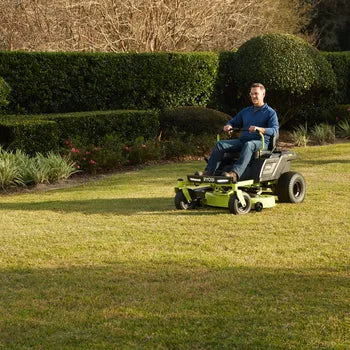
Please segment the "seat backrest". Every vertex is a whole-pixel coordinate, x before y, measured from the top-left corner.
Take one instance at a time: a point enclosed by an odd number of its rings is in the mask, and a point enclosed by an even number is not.
[[[272,152],[273,151],[274,151],[277,146],[277,142],[279,138],[279,132],[278,132],[273,136],[271,137],[269,141],[268,150]]]

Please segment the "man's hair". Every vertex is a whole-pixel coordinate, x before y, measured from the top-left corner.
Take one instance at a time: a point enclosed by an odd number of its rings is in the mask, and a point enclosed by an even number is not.
[[[264,91],[266,90],[263,84],[259,83],[253,83],[250,88],[252,89],[253,88],[259,87],[260,89]]]

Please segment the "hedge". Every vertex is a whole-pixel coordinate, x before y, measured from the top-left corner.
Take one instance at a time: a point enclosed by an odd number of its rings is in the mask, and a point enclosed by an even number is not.
[[[46,153],[51,150],[57,150],[63,145],[65,140],[79,138],[92,144],[97,144],[99,140],[108,134],[116,133],[124,142],[132,142],[138,137],[142,136],[146,139],[154,139],[157,135],[159,127],[158,112],[154,111],[118,110],[116,111],[107,111],[85,112],[61,114],[37,115],[19,116],[7,115],[0,117],[0,140],[2,145],[7,148],[14,149],[20,149],[29,154],[33,154],[37,152]]]
[[[182,105],[206,105],[213,91],[217,72],[218,58],[215,53],[146,53],[142,54],[130,53],[61,53],[12,52],[0,51],[0,74],[11,87],[9,113],[56,113],[101,110],[165,108]]]
[[[337,90],[336,95],[337,103],[341,104],[350,103],[350,51],[346,52],[322,52],[322,54],[330,63],[334,72],[336,76],[337,84]]]
[[[170,135],[174,133],[181,132],[193,135],[217,134],[222,128],[231,118],[228,114],[209,108],[189,106],[185,106],[164,110],[160,115],[160,127],[163,133]]]

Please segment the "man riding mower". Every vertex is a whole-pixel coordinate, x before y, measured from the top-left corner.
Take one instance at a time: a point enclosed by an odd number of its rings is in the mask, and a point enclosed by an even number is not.
[[[240,128],[242,132],[240,138],[218,141],[209,159],[205,171],[186,176],[187,180],[179,179],[176,189],[175,206],[179,209],[193,208],[199,204],[205,204],[211,206],[228,207],[231,212],[237,214],[244,214],[249,212],[253,206],[256,211],[275,206],[275,194],[279,200],[296,203],[303,201],[305,194],[305,181],[301,174],[290,171],[290,161],[296,158],[295,152],[289,151],[277,151],[276,146],[278,135],[278,119],[275,111],[264,102],[265,90],[263,84],[257,83],[251,86],[250,94],[253,105],[242,110],[224,126],[223,131],[229,132],[234,128]]]

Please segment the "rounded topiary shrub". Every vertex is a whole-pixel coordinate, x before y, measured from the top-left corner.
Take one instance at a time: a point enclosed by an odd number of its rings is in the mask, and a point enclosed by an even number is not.
[[[165,110],[160,114],[160,127],[164,135],[172,135],[175,133],[182,133],[194,135],[211,134],[215,134],[220,131],[225,124],[231,119],[231,116],[225,113],[213,109],[195,106],[184,106]]]
[[[250,85],[255,82],[260,82],[265,85],[267,92],[266,101],[277,110],[281,124],[297,117],[311,121],[309,118],[322,119],[326,113],[334,107],[336,86],[336,78],[331,66],[318,50],[300,38],[287,34],[268,34],[252,38],[241,46],[238,50],[235,57],[236,63],[235,77],[239,92],[240,102],[246,104],[248,100],[248,94]]]
[[[0,78],[0,112],[7,106],[9,102],[7,99],[9,95],[11,90],[9,86],[6,82],[1,76]]]

